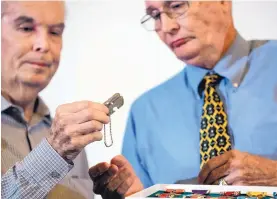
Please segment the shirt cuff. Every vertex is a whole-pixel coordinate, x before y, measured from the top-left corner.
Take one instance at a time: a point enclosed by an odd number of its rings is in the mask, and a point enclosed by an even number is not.
[[[52,147],[44,137],[41,143],[28,154],[24,159],[20,167],[25,171],[24,173],[26,174],[25,178],[33,179],[37,183],[42,185],[45,189],[50,189],[54,186],[66,176],[68,172],[72,169],[74,165],[67,163]]]

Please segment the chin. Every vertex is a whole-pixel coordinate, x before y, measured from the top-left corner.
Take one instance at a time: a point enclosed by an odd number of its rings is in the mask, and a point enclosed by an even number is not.
[[[22,83],[29,87],[35,88],[36,90],[40,90],[39,91],[43,89],[49,84],[50,80],[50,79],[44,76],[43,77],[39,76],[32,76],[34,77],[22,79]]]
[[[174,53],[175,53],[176,57],[187,64],[193,65],[198,64],[200,51],[200,47],[196,44],[193,43],[196,43],[191,41],[186,44],[183,45],[177,48],[173,49]]]
[[[179,53],[175,53],[176,57],[180,60],[187,64],[192,65],[197,65],[201,64],[198,62],[200,62],[199,55],[197,52],[192,52],[186,53],[183,52]]]

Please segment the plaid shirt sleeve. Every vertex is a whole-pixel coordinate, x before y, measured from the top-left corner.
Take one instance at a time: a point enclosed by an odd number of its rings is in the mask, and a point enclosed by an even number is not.
[[[45,198],[52,188],[62,180],[73,167],[73,165],[67,163],[50,145],[45,138],[44,138],[40,144],[35,148],[20,162],[18,162],[3,175],[1,179],[1,198],[6,198],[37,199]]]

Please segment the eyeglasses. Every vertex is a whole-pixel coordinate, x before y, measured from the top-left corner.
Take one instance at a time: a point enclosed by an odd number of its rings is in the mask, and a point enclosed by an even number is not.
[[[189,2],[187,1],[170,1],[170,2],[169,6],[165,6],[164,11],[160,11],[156,9],[152,10],[141,19],[141,23],[144,28],[149,31],[155,31],[160,30],[162,25],[161,20],[161,14],[163,13],[168,14],[166,15],[172,19],[176,19],[179,18],[184,15],[187,11],[189,7]]]

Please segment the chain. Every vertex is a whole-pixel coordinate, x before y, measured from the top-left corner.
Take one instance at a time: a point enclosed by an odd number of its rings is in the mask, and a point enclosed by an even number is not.
[[[111,117],[110,119],[110,123],[109,124],[110,130],[111,144],[109,145],[107,144],[106,131],[105,125],[106,126],[105,124],[104,126],[104,142],[106,147],[109,147],[113,145],[112,130],[111,121]]]

